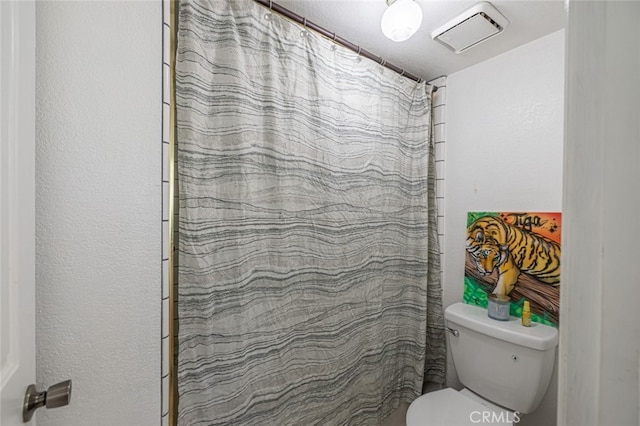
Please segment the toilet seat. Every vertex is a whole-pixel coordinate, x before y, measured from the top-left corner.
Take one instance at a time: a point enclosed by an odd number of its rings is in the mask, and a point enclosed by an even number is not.
[[[462,426],[484,424],[511,426],[513,417],[508,411],[497,412],[485,405],[451,388],[446,388],[441,390],[422,395],[411,404],[407,412],[406,419],[407,426]]]

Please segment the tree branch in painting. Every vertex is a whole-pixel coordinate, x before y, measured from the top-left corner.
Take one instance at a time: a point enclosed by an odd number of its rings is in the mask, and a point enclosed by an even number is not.
[[[519,302],[523,297],[530,301],[531,310],[541,316],[547,316],[553,323],[558,324],[559,318],[559,291],[558,287],[546,284],[524,273],[521,273],[514,288],[508,295],[514,303]],[[474,263],[470,258],[468,252],[465,257],[465,274],[473,279],[489,294],[493,292],[498,280],[498,275],[495,271],[489,275],[483,276],[477,270]]]

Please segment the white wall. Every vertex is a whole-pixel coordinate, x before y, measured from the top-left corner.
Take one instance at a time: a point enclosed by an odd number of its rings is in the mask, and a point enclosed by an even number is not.
[[[640,278],[640,263],[637,258],[640,227],[637,217],[640,210],[640,103],[640,27],[636,24],[640,13],[640,2],[585,2],[571,0],[569,4],[567,34],[567,119],[565,147],[563,266],[563,284],[566,288],[561,297],[561,316],[558,421],[559,425],[637,425],[640,421]]]
[[[466,216],[469,211],[562,211],[562,192],[564,69],[564,29],[479,64],[450,75],[447,82],[447,122],[445,211],[445,242],[443,300],[444,307],[462,300],[463,286]],[[555,373],[549,391],[537,412],[523,418],[522,425],[555,425]],[[449,384],[460,387],[453,368],[450,363],[448,377]]]
[[[160,2],[37,2],[37,162],[36,166],[37,322],[37,380],[41,388],[70,377],[74,381],[70,406],[53,410],[40,409],[37,414],[38,425],[93,426],[107,425],[130,426],[158,425],[160,421],[160,400],[161,160],[161,110],[162,6]]]

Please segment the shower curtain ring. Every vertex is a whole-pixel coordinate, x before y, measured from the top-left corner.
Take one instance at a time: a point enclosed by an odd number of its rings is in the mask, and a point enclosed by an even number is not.
[[[361,46],[358,46],[358,48],[357,55],[360,56],[361,52]]]
[[[385,60],[381,58],[380,66],[381,65],[384,67],[386,65],[386,61]]]
[[[336,40],[337,35],[334,31],[332,40],[335,42]]]
[[[273,4],[272,0],[270,0],[269,3],[269,9],[272,10],[272,4]]]

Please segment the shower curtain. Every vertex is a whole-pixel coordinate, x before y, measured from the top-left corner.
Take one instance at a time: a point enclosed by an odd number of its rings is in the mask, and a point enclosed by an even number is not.
[[[178,370],[178,425],[379,425],[401,401],[407,403],[420,395],[424,380],[444,382],[445,349],[440,289],[430,117],[430,86],[407,79],[274,14],[250,0],[180,0],[176,73],[176,97],[179,187]]]

